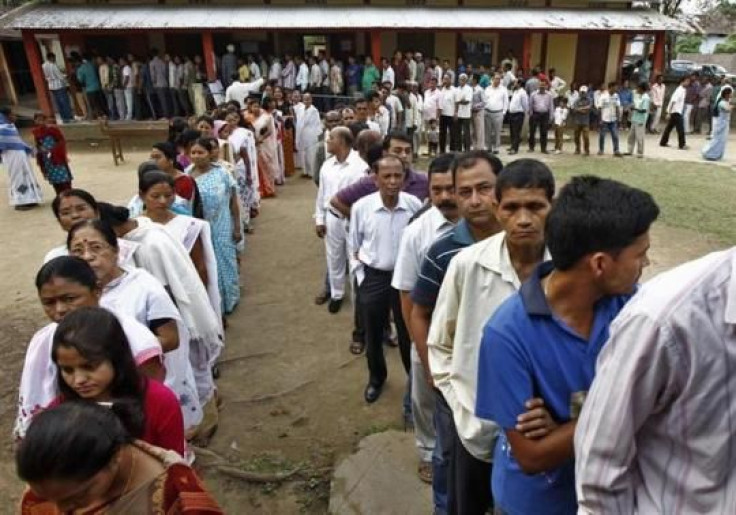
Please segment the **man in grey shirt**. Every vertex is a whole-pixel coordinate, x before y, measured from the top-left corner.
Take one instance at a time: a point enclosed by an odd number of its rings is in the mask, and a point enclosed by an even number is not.
[[[547,90],[548,84],[545,80],[539,82],[539,86],[538,90],[531,94],[529,102],[530,114],[529,127],[529,150],[534,152],[535,146],[535,134],[538,126],[540,134],[540,145],[542,153],[547,154],[547,144],[549,123],[554,115],[553,96]]]
[[[159,111],[167,118],[171,118],[171,110],[168,95],[168,71],[166,63],[160,58],[158,49],[151,49],[151,59],[149,65],[151,79],[155,94],[159,104]]]

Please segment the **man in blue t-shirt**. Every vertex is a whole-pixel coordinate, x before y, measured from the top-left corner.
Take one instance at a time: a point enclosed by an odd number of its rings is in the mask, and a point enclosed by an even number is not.
[[[649,229],[660,212],[650,194],[614,181],[590,176],[576,177],[563,188],[547,219],[546,238],[552,261],[541,264],[528,281],[494,313],[484,329],[479,358],[476,416],[496,422],[503,430],[495,446],[492,489],[496,506],[503,514],[567,514],[576,512],[573,440],[577,417],[594,376],[596,359],[608,336],[609,325],[632,295],[644,267],[648,265]],[[526,410],[525,404],[532,396],[542,398],[557,427],[542,439],[529,439],[518,431],[519,418]]]

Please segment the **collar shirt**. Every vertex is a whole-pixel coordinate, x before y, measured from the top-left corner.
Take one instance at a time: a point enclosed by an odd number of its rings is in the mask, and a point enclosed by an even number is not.
[[[438,113],[440,109],[440,104],[442,95],[439,89],[435,88],[434,90],[430,89],[426,89],[424,93],[423,113],[423,117],[425,121],[438,119]]]
[[[521,284],[511,261],[505,241],[505,233],[502,232],[461,250],[451,261],[438,296],[428,337],[429,360],[435,385],[440,391],[452,411],[458,434],[465,448],[479,460],[490,462],[498,429],[495,423],[479,419],[475,414],[479,350],[484,325],[502,303],[520,288]]]
[[[180,63],[179,65],[176,65],[176,80],[177,86],[181,89],[186,89],[187,85],[186,67],[184,63]]]
[[[449,76],[450,78],[450,82],[453,86],[457,84],[456,79],[456,75],[454,71],[450,68],[448,68],[448,69],[444,71],[444,74]]]
[[[363,265],[382,271],[392,271],[395,265],[402,233],[411,218],[421,207],[421,203],[416,197],[400,191],[398,202],[394,209],[389,209],[384,206],[380,193],[378,191],[357,201],[351,210],[350,225],[348,243],[352,260],[351,271],[355,273],[360,285],[363,278]]]
[[[429,246],[438,238],[454,227],[453,223],[446,219],[442,213],[437,207],[433,206],[409,225],[403,232],[401,240],[392,282],[392,287],[398,290],[410,292],[416,284],[423,259]]]
[[[516,78],[514,74],[513,74],[511,70],[508,70],[504,75],[502,81],[502,85],[508,90],[516,80]]]
[[[438,87],[442,84],[443,70],[441,66],[437,64],[434,68],[434,72],[435,78],[436,78],[438,83]]]
[[[596,103],[596,108],[600,110],[601,121],[608,123],[615,123],[619,118],[619,111],[621,107],[620,99],[616,93],[611,94],[607,91],[603,91],[600,95]]]
[[[699,94],[699,98],[698,107],[703,109],[707,109],[710,105],[711,95],[713,88],[712,84],[709,83],[702,87]]]
[[[122,67],[123,86],[127,89],[133,89],[135,85],[135,81],[132,75],[132,68],[129,64]]]
[[[377,187],[372,176],[366,176],[356,183],[348,187],[343,189],[336,194],[336,198],[342,203],[350,207],[354,205],[357,201],[377,191]],[[429,192],[428,179],[426,174],[417,172],[410,169],[402,188],[403,191],[418,198],[422,202],[426,200]]]
[[[386,104],[390,109],[390,128],[398,128],[397,125],[398,115],[404,111],[403,105],[401,101],[395,94],[391,93],[386,99]]]
[[[485,88],[485,109],[493,113],[498,113],[500,112],[504,114],[509,110],[509,95],[507,90],[504,86],[500,85],[497,87],[490,85]]]
[[[309,68],[306,63],[302,62],[299,66],[298,71],[295,82],[296,86],[300,88],[302,92],[306,91],[306,90],[309,85]],[[288,79],[285,78],[285,85]]]
[[[680,85],[676,89],[671,96],[668,104],[667,113],[672,114],[674,113],[682,115],[684,110],[686,91],[684,87]]]
[[[271,65],[269,69],[268,75],[269,81],[276,81],[280,83],[282,75],[282,66],[278,61],[274,61]]]
[[[318,140],[323,128],[319,112],[315,106],[311,105],[309,108],[299,112],[296,123],[296,134],[295,138],[297,149],[302,152],[318,142]]]
[[[254,62],[252,62],[249,66],[251,80],[257,80],[261,78],[261,72],[260,68],[258,64]]]
[[[456,95],[454,87],[450,86],[450,87],[441,89],[440,106],[442,116],[454,116],[456,111]]]
[[[410,129],[418,127],[421,120],[421,115],[418,108],[417,96],[412,93],[408,93],[407,98],[407,104],[405,116],[405,128]]]
[[[663,105],[665,92],[665,84],[660,84],[655,83],[651,85],[650,94],[652,102],[655,106],[660,107]]]
[[[639,94],[637,91],[633,96],[633,110],[631,114],[631,124],[645,125],[649,116],[650,98],[647,93]]]
[[[67,84],[66,78],[59,68],[57,64],[48,61],[43,63],[42,67],[43,73],[48,85],[49,90],[56,91],[65,88]]]
[[[528,112],[529,108],[528,94],[524,88],[519,88],[514,90],[511,96],[509,104],[509,113],[524,113]]]
[[[296,67],[293,61],[287,61],[281,71],[282,84],[285,89],[294,89],[296,76]]]
[[[690,85],[686,89],[685,104],[697,104],[701,87],[700,83],[697,81],[692,81]]]
[[[552,95],[548,92],[542,92],[538,90],[533,93],[530,98],[530,110],[532,113],[547,114],[552,118],[554,111],[554,101]]]
[[[381,83],[390,82],[392,90],[395,86],[395,74],[393,69],[390,65],[385,69],[383,69],[381,79]]]
[[[539,79],[535,76],[533,76],[527,80],[524,86],[526,90],[528,95],[531,97],[531,95],[537,91],[540,83]]]
[[[386,136],[390,130],[391,122],[391,114],[385,106],[381,105],[374,114],[373,118],[373,122],[379,126],[379,130],[382,136]]]
[[[577,125],[589,125],[590,121],[590,115],[592,104],[589,98],[585,95],[579,95],[572,108],[572,116],[573,122]]]
[[[567,84],[565,81],[558,76],[555,76],[550,83],[550,92],[554,98],[558,97]]]
[[[558,106],[555,110],[554,115],[554,122],[555,126],[561,127],[565,126],[569,113],[569,109],[565,107]]]
[[[311,67],[309,75],[309,86],[313,88],[317,88],[321,87],[322,83],[322,72],[319,65],[315,63]]]
[[[324,59],[319,62],[319,67],[321,75],[322,82],[321,86],[328,87],[329,85],[329,72],[330,68],[327,60]]]
[[[736,509],[736,436],[733,429],[736,389],[733,370],[736,366],[736,247],[685,264],[661,274],[644,284],[610,327],[610,337],[598,359],[596,378],[584,404],[575,435],[575,463],[579,513],[685,513],[733,513]]]
[[[99,66],[98,71],[99,74],[101,87],[106,90],[111,88],[110,75],[110,67],[105,63]],[[160,87],[166,87],[166,70],[165,66],[162,61],[163,73],[163,81],[164,85]]]
[[[473,97],[471,105],[473,114],[474,113],[481,111],[485,109],[485,91],[480,85],[476,85],[473,89]]]
[[[330,207],[330,200],[338,191],[356,182],[365,176],[368,166],[355,150],[351,150],[344,162],[339,162],[334,155],[325,161],[320,170],[320,178],[316,202],[314,218],[316,225],[325,225],[325,216],[336,216],[343,217]]]
[[[177,68],[173,61],[167,63],[168,80],[168,84],[170,88],[178,88]]]
[[[516,460],[505,432],[516,430],[518,416],[526,411],[525,403],[532,397],[542,397],[552,418],[562,425],[577,418],[581,404],[594,379],[596,359],[609,337],[609,327],[631,296],[627,295],[603,297],[595,303],[590,336],[582,337],[551,311],[540,280],[552,273],[552,262],[545,262],[537,267],[529,279],[496,310],[483,328],[478,360],[476,415],[485,420],[494,421],[501,429],[494,451],[492,486],[495,506],[505,513],[565,514],[577,512],[577,502],[575,492],[575,460],[570,458],[558,466],[537,474],[525,474]],[[631,385],[617,378],[614,389],[629,390]],[[636,506],[628,511],[618,504],[615,513],[637,513]],[[614,415],[622,419],[630,419],[630,414],[618,410]],[[612,432],[610,444],[617,445],[620,438]],[[612,489],[611,495],[621,495],[620,489]],[[648,368],[654,362],[638,362]],[[594,437],[600,441],[603,437],[599,432]],[[607,470],[616,471],[621,469],[611,466]],[[609,388],[604,395],[614,395]],[[682,470],[671,470],[679,476]],[[650,510],[642,510],[645,514],[654,513]]]
[[[246,101],[250,93],[258,91],[264,82],[262,78],[256,81],[247,83],[243,83],[238,81],[234,82],[226,89],[225,93],[226,101],[237,100],[241,107],[246,106]]]
[[[409,80],[413,82],[417,82],[417,65],[416,61],[412,58],[408,63],[409,73]]]
[[[166,67],[164,62],[160,58],[156,56],[151,60],[149,68],[150,68],[152,83],[154,88],[162,88],[167,87],[167,80]]]

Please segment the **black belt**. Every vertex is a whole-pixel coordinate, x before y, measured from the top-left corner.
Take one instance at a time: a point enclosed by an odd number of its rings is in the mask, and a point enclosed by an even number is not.
[[[502,110],[490,110],[486,109],[486,111],[492,114],[498,113],[502,113],[504,111]]]
[[[342,220],[343,219],[344,219],[343,215],[337,212],[332,209],[328,209],[328,212],[337,218]]]

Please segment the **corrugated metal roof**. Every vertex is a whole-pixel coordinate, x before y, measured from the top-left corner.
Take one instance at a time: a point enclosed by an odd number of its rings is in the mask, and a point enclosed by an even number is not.
[[[656,12],[647,10],[614,10],[534,8],[412,7],[355,6],[351,7],[315,5],[285,6],[222,6],[218,5],[152,6],[121,6],[101,5],[87,6],[31,4],[20,8],[0,19],[0,27],[20,29],[54,30],[63,29],[145,30],[156,29],[209,29],[298,30],[321,31],[355,29],[479,30],[502,29],[578,31],[583,30],[655,31],[669,30],[690,30],[686,25]]]

